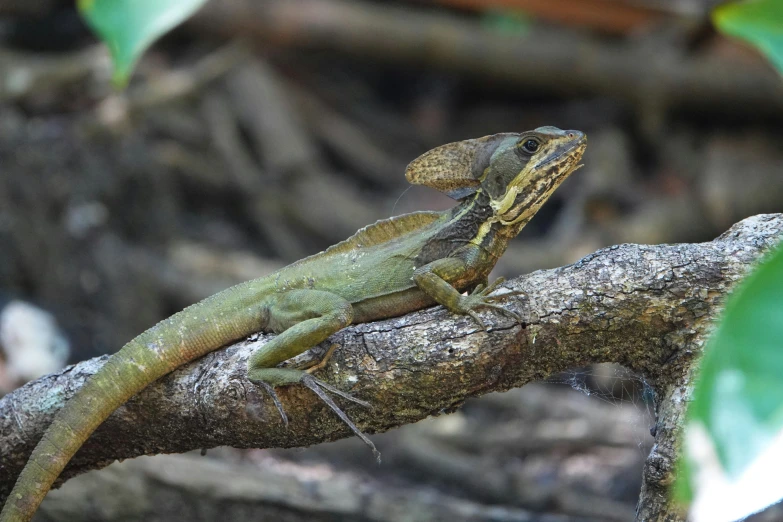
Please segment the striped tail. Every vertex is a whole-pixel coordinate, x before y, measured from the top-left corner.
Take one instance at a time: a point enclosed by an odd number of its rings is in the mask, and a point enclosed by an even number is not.
[[[19,477],[0,514],[0,522],[26,522],[30,520],[54,482],[72,457],[100,424],[118,407],[150,384],[178,367],[259,329],[258,317],[252,318],[246,313],[230,313],[237,308],[230,305],[239,288],[233,287],[178,313],[135,338],[109,359],[60,410],[36,447]]]

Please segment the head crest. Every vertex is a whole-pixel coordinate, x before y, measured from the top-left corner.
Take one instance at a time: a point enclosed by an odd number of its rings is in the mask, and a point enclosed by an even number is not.
[[[512,133],[501,133],[479,138],[456,142],[440,146],[425,153],[411,162],[406,169],[406,178],[410,183],[428,186],[436,189],[455,199],[462,199],[476,192],[480,185],[479,179],[488,165],[490,157],[499,143],[505,138],[517,135]]]

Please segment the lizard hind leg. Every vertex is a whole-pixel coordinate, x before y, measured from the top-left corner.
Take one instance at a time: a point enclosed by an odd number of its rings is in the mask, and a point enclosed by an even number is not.
[[[295,384],[302,384],[314,392],[325,404],[331,408],[350,429],[370,447],[378,460],[380,455],[374,445],[335,403],[326,391],[366,407],[370,407],[369,403],[356,398],[314,377],[304,370],[291,368],[277,368],[276,365],[301,353],[325,340],[331,335],[352,322],[352,305],[340,296],[324,291],[302,289],[283,292],[269,308],[269,325],[280,334],[254,353],[248,362],[248,379],[266,390],[272,398],[286,426],[288,420],[274,387]],[[331,356],[332,347],[326,357]]]

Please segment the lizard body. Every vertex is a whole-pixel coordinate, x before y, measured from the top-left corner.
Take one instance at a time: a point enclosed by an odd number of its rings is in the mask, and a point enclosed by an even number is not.
[[[109,359],[59,411],[32,454],[0,514],[0,522],[28,521],[65,465],[89,436],[115,409],[151,383],[180,366],[222,346],[261,330],[279,334],[250,357],[247,378],[269,392],[285,421],[286,417],[274,390],[275,386],[303,383],[329,405],[353,431],[375,450],[372,444],[325,393],[324,389],[360,404],[367,404],[318,380],[305,371],[275,366],[318,344],[349,324],[398,316],[439,303],[454,313],[469,314],[484,325],[475,310],[484,307],[512,313],[493,303],[501,296],[489,296],[499,282],[487,286],[488,275],[507,245],[557,187],[577,166],[587,144],[583,133],[544,127],[524,133],[506,133],[444,145],[411,162],[405,176],[413,183],[432,186],[461,201],[454,208],[441,212],[419,212],[387,219],[361,229],[349,239],[264,277],[236,285],[189,307],[140,334]]]

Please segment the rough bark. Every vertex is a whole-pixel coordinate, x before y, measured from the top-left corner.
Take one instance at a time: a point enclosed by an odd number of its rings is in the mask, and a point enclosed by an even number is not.
[[[603,249],[574,264],[517,278],[506,285],[525,294],[508,299],[505,305],[522,315],[524,323],[490,311],[481,314],[493,327],[483,332],[470,317],[452,316],[440,306],[391,320],[351,326],[329,339],[341,347],[319,376],[375,405],[371,411],[345,404],[347,413],[367,432],[378,432],[458,407],[467,397],[513,388],[567,369],[600,362],[617,362],[642,375],[655,390],[657,415],[656,444],[645,466],[639,520],[683,520],[667,501],[684,404],[692,385],[693,364],[728,291],[783,234],[783,214],[748,217],[711,243],[644,246],[626,244]],[[261,334],[211,354],[170,374],[118,409],[84,446],[63,474],[63,478],[105,466],[116,459],[226,445],[245,448],[305,446],[349,436],[349,430],[308,390],[295,386],[279,390],[291,423],[284,427],[270,399],[244,379],[245,364],[252,350],[264,344],[269,336]],[[33,382],[0,399],[0,500],[5,498],[25,460],[57,409],[105,362],[106,357],[89,360]],[[312,352],[323,353],[329,342]]]

